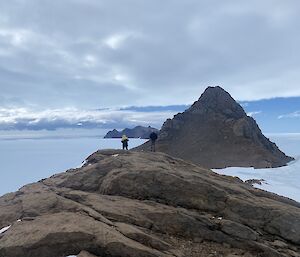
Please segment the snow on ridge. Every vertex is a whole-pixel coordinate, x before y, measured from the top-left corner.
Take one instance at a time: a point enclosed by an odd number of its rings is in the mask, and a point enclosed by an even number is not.
[[[85,165],[87,164],[87,160],[86,160],[82,161],[83,162],[79,165],[75,167],[77,168],[81,168]]]
[[[10,225],[5,227],[1,229],[0,230],[0,234],[1,234],[7,231],[11,226],[12,225]]]
[[[0,234],[4,233],[13,225],[9,225],[0,229]],[[20,222],[23,220],[19,219],[15,222]]]

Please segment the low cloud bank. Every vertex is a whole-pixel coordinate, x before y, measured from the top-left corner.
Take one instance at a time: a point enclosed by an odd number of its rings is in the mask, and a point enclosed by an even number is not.
[[[24,108],[18,108],[12,109],[4,108],[0,108],[0,129],[5,130],[23,130],[27,129],[32,130],[55,130],[61,128],[109,128],[116,127],[114,128],[132,127],[137,125],[152,126],[159,128],[166,119],[171,117],[178,112],[173,110],[155,111],[137,111],[132,108],[130,110],[124,109],[111,109],[89,110],[81,110],[74,108],[57,109],[35,110]]]

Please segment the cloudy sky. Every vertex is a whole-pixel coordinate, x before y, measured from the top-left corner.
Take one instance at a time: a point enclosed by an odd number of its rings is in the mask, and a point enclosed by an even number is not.
[[[231,0],[219,1],[186,0],[182,1],[170,0],[159,1],[155,0],[65,0],[61,1],[45,0],[10,0],[0,2],[0,124],[14,122],[18,119],[28,123],[51,116],[57,120],[59,116],[72,118],[70,111],[84,110],[85,117],[95,117],[107,121],[106,113],[99,118],[96,114],[86,112],[99,108],[117,108],[126,106],[171,105],[180,105],[189,104],[196,100],[207,86],[219,85],[225,88],[238,101],[249,101],[281,97],[293,97],[300,96],[300,29],[300,0],[255,0],[249,1]],[[135,112],[127,111],[124,115],[133,121],[139,118]],[[168,109],[160,119],[162,120],[172,113]],[[281,113],[277,115],[289,115],[289,113]],[[296,109],[292,112],[299,116]]]

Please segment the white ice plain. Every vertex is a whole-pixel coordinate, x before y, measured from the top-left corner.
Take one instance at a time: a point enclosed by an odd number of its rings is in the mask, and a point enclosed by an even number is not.
[[[262,179],[266,181],[261,184],[262,185],[254,184],[255,187],[281,195],[292,199],[300,202],[300,133],[295,133],[291,134],[271,134],[267,135],[271,140],[276,143],[279,148],[286,154],[295,158],[295,161],[290,162],[287,166],[278,168],[264,169],[244,168],[238,167],[234,167],[222,169],[214,169],[214,171],[220,174],[228,175],[232,176],[236,176],[244,181],[250,179]]]

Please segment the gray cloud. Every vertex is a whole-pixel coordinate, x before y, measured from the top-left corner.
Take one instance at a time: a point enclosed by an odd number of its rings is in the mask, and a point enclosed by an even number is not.
[[[8,107],[53,108],[93,108],[105,106],[189,104],[198,98],[207,85],[221,85],[239,100],[251,100],[276,97],[300,96],[300,55],[299,47],[300,43],[300,18],[296,11],[300,8],[299,0],[273,0],[244,2],[235,0],[223,1],[200,1],[196,0],[178,1],[163,1],[115,0],[108,1],[90,0],[41,1],[35,0],[13,0],[0,2],[0,105]]]
[[[296,111],[291,113],[280,115],[279,114],[278,119],[287,118],[300,118],[300,111]]]
[[[143,111],[113,109],[87,110],[80,110],[75,108],[55,109],[46,109],[38,111],[33,109],[23,108],[0,108],[0,129],[5,130],[54,130],[62,128],[82,128],[87,129],[98,128],[117,128],[132,127],[138,125],[148,126],[150,125],[159,128],[166,119],[171,117],[178,112],[175,110],[147,111]]]
[[[251,117],[253,117],[263,112],[261,111],[253,111],[251,112],[247,112],[247,115]]]

